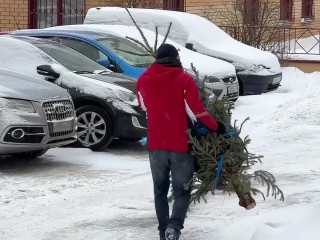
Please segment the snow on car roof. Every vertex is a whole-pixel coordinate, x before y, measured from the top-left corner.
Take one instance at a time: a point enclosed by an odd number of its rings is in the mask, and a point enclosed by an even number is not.
[[[186,48],[169,39],[167,39],[166,43],[172,44],[179,50],[179,54],[181,58],[181,61],[184,67],[191,70],[191,62],[201,74],[210,76],[214,75],[220,77],[235,76],[235,69],[233,65],[224,61],[197,53]],[[94,24],[85,24],[83,25],[71,25],[55,27],[48,29],[80,29],[85,30],[98,31],[103,33],[117,35],[123,37],[130,37],[139,40],[140,42],[144,42],[139,32],[136,27],[132,26],[116,25]],[[147,29],[142,28],[144,34],[148,40],[149,44],[152,46],[154,45],[155,37],[155,33]],[[159,45],[163,40],[163,36],[159,35],[158,40]]]
[[[223,58],[240,62],[247,65],[263,65],[274,68],[277,71],[281,71],[279,62],[276,56],[269,52],[263,51],[240,42],[234,39],[210,21],[198,15],[182,12],[152,9],[142,9],[130,8],[128,9],[139,26],[146,28],[153,31],[157,25],[159,28],[159,33],[164,35],[169,24],[171,21],[173,24],[169,36],[170,39],[184,46],[187,43],[192,43],[194,48],[199,52],[212,55]],[[124,8],[116,7],[102,7],[100,8],[93,8],[89,9],[84,22],[85,24],[100,23],[110,24],[133,25],[132,21]]]

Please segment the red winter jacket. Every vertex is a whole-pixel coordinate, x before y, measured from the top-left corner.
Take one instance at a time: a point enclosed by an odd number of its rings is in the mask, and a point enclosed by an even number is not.
[[[192,114],[210,129],[215,132],[218,126],[216,121],[209,115],[200,99],[199,91],[195,82],[189,75],[183,72],[182,68],[176,67],[170,67],[159,64],[153,64],[141,75],[137,82],[137,95],[140,107],[147,111],[148,125],[148,148],[151,150],[166,150],[186,153],[188,150],[188,137],[187,133],[188,125],[188,115]],[[187,109],[191,110],[187,116]]]

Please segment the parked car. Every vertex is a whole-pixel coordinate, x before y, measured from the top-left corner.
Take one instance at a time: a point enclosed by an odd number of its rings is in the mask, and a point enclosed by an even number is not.
[[[101,150],[108,146],[113,139],[116,138],[127,140],[139,140],[146,136],[146,117],[144,112],[138,108],[138,103],[135,92],[136,85],[136,81],[127,77],[114,73],[92,60],[71,48],[57,42],[36,38],[16,36],[2,36],[0,39],[0,60],[2,67],[10,69],[17,69],[28,74],[54,83],[68,90],[73,100],[76,110],[77,120],[77,134],[78,138],[77,145],[83,147],[87,147],[93,150]]]
[[[72,100],[67,91],[51,83],[26,75],[11,71],[0,69],[0,156],[8,155],[25,159],[31,159],[42,155],[50,148],[56,147],[72,143],[76,140],[75,124],[76,120],[75,113]]]
[[[133,72],[135,79],[139,77],[145,69],[153,63],[155,59],[145,50],[133,42],[125,38],[126,34],[141,41],[141,37],[135,27],[98,25],[97,26],[89,25],[71,25],[51,28],[44,30],[27,30],[15,31],[12,34],[54,39],[68,46],[73,48],[94,60],[99,62],[101,59],[113,62],[111,70],[130,76]],[[205,84],[207,88],[211,89],[216,96],[220,99],[225,97],[231,100],[237,100],[239,93],[239,85],[236,76],[235,68],[229,63],[203,55],[187,49],[169,40],[167,42],[177,47],[180,51],[181,60],[184,68],[191,71],[191,63],[196,67],[200,74],[209,76]],[[144,33],[150,43],[154,42],[154,34],[148,30],[144,30]],[[163,37],[159,36],[158,41],[161,42]],[[131,54],[131,52],[140,54]]]
[[[244,95],[257,94],[275,90],[279,87],[282,79],[282,69],[276,56],[269,52],[263,51],[244,44],[234,39],[227,34],[213,23],[203,17],[193,14],[181,12],[163,10],[128,8],[131,14],[139,26],[153,31],[157,25],[160,34],[164,34],[170,22],[172,22],[171,30],[169,34],[169,38],[177,43],[200,53],[210,56],[218,58],[233,64],[236,69],[240,87],[240,93]],[[125,8],[113,7],[103,7],[99,8],[92,8],[88,10],[85,19],[84,24],[132,25],[134,25],[130,17]]]

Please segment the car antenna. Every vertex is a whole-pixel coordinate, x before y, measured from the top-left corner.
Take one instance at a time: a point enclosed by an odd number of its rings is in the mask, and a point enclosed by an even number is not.
[[[15,17],[12,12],[11,7],[9,9],[11,15],[12,15],[16,25],[18,29],[19,31],[20,29],[20,28],[15,18]]]

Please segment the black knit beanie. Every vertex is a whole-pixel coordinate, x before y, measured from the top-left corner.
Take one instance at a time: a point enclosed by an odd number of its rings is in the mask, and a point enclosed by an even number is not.
[[[175,58],[179,56],[178,50],[172,45],[170,44],[163,44],[158,48],[157,52],[156,59],[173,58]]]

